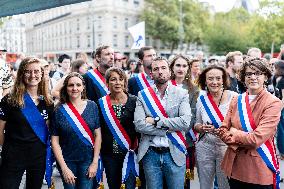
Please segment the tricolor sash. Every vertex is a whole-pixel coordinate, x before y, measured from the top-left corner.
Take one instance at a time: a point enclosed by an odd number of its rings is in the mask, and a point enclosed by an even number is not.
[[[196,142],[197,140],[197,134],[192,128],[188,131],[187,136],[189,136],[191,139],[191,141]],[[177,86],[177,84],[175,80],[171,80],[172,85]]]
[[[67,120],[69,124],[75,132],[80,139],[88,146],[94,147],[94,140],[95,142],[94,136],[92,132],[85,121],[77,110],[71,102],[67,102],[69,103],[62,104],[59,109],[63,114]],[[102,161],[100,156],[98,162],[98,167],[96,177],[97,182],[101,184],[102,182],[103,166]]]
[[[155,93],[153,89],[150,87],[147,88],[141,91],[142,98],[147,106],[153,117],[161,117],[168,118],[168,116],[158,97]],[[186,141],[184,137],[180,131],[176,131],[176,132],[167,133],[167,136],[170,141],[183,153],[185,154],[187,153],[186,148]]]
[[[267,166],[274,174],[273,181],[274,185],[274,189],[280,189],[280,174],[278,161],[276,156],[274,143],[267,140],[266,142],[262,144],[258,149],[257,147],[257,151]],[[241,123],[242,127],[245,132],[251,132],[255,130],[257,128],[255,124],[249,102],[248,95],[247,93],[243,93],[238,96],[238,109]]]
[[[77,135],[86,145],[94,147],[94,136],[92,132],[85,121],[76,109],[71,102],[67,102],[69,103],[62,104],[59,109],[63,114],[67,120],[70,125]]]
[[[28,122],[30,126],[39,139],[46,145],[46,163],[45,178],[49,188],[51,187],[52,183],[51,179],[52,173],[52,166],[54,159],[52,153],[51,145],[50,140],[50,134],[48,130],[48,126],[47,126],[45,121],[39,110],[38,110],[36,105],[28,93],[24,93],[24,106],[21,110],[23,114]]]
[[[137,141],[133,144],[132,145],[131,140],[127,133],[116,116],[116,115],[111,104],[111,100],[109,95],[100,98],[99,102],[104,119],[106,122],[108,127],[119,146],[126,151],[128,151],[126,155],[123,163],[122,174],[122,185],[126,181],[129,176],[130,172],[132,172],[133,173],[135,177],[139,177],[139,168],[138,164],[137,157],[134,151],[137,147]]]
[[[104,96],[110,93],[109,92],[107,85],[106,87],[105,79],[97,69],[92,69],[94,70],[89,70],[87,73],[87,74],[92,80],[95,85],[99,88],[100,92],[101,95]]]
[[[205,110],[212,123],[215,128],[219,128],[221,126],[224,119],[224,117],[216,104],[213,100],[212,95],[209,93],[208,92],[206,96],[205,94],[200,96],[200,99]]]
[[[146,78],[146,77],[145,73],[141,73],[136,76],[135,77],[136,80],[138,84],[140,91],[146,88],[150,87],[150,85]]]

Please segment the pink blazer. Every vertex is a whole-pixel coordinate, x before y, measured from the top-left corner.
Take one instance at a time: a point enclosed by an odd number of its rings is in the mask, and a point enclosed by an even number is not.
[[[233,127],[239,130],[234,133],[236,144],[229,144],[221,166],[227,176],[244,182],[262,185],[269,185],[273,184],[273,173],[266,165],[256,150],[263,143],[268,140],[273,141],[277,126],[280,119],[280,115],[282,107],[282,104],[280,100],[265,90],[262,90],[250,104],[254,120],[257,127],[253,132],[247,133],[242,130],[242,127],[240,122],[237,104],[237,96],[232,100],[227,114],[222,125],[220,138],[224,141],[224,134]]]

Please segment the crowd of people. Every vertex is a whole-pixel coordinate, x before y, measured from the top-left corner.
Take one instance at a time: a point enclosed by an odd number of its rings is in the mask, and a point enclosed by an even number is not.
[[[138,62],[114,51],[111,46],[100,46],[92,54],[93,62],[89,64],[87,54],[81,54],[74,61],[66,53],[58,57],[58,68],[45,60],[34,57],[23,57],[14,70],[5,62],[5,50],[0,48],[0,140],[1,150],[0,177],[0,189],[18,189],[25,171],[26,173],[26,189],[41,189],[44,177],[49,188],[53,188],[52,175],[55,160],[65,189],[90,189],[103,188],[103,172],[105,172],[109,189],[133,189],[137,187],[145,189],[190,189],[190,181],[194,179],[194,170],[196,166],[201,189],[280,189],[279,159],[284,159],[284,111],[282,111],[284,90],[284,64],[282,50],[278,58],[263,58],[259,48],[251,48],[245,56],[239,51],[229,52],[221,62],[216,56],[205,63],[200,53],[195,57],[179,54],[167,58],[157,56],[156,50],[151,46],[142,47],[138,52]]]

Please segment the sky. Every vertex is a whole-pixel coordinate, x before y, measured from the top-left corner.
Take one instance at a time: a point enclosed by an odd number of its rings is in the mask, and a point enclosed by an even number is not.
[[[230,10],[234,5],[236,1],[237,0],[198,0],[201,2],[208,2],[209,4],[214,6],[217,13],[218,12],[226,12]],[[255,7],[259,6],[258,5],[258,0],[251,0],[252,5]]]

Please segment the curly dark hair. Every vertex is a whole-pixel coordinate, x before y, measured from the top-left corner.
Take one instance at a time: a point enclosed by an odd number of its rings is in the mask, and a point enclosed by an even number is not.
[[[203,90],[205,90],[206,86],[206,76],[207,72],[208,72],[213,69],[216,69],[222,71],[223,75],[222,74],[223,84],[224,89],[228,89],[228,88],[230,84],[228,75],[225,69],[222,67],[218,65],[211,65],[207,67],[206,67],[201,73],[198,78],[197,81],[198,86]]]
[[[84,89],[83,89],[81,98],[83,99],[87,99],[86,92],[85,82],[83,78],[79,73],[75,72],[72,72],[67,75],[67,76],[64,80],[63,85],[60,91],[60,104],[64,104],[65,103],[70,102],[70,100],[67,92],[67,88],[69,80],[73,77],[77,77],[82,80],[82,83],[84,87]]]
[[[246,68],[248,67],[254,70],[255,70],[255,68],[259,69],[260,71],[264,73],[264,74],[268,79],[271,78],[272,74],[272,73],[268,67],[267,68],[267,63],[265,59],[261,58],[249,57],[247,57],[241,67],[239,71],[239,75],[241,82],[243,82],[244,84],[245,80]]]

